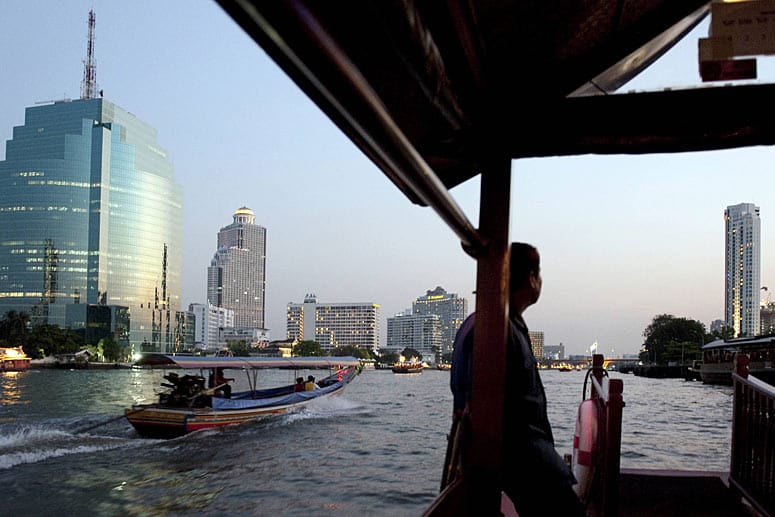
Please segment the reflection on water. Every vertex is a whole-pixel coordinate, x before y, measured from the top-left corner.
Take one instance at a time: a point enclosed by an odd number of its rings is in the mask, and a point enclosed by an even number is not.
[[[94,371],[32,370],[12,376],[0,376],[0,389],[4,399],[0,409],[0,485],[5,487],[4,513],[31,515],[75,514],[94,515],[193,515],[210,514],[269,515],[406,516],[420,515],[438,494],[452,407],[448,371],[429,370],[414,376],[396,375],[389,371],[364,371],[340,397],[322,400],[299,413],[228,428],[195,433],[173,440],[140,439],[121,414],[131,404],[156,400],[165,370],[127,370]],[[624,378],[624,407],[621,466],[627,468],[728,470],[731,417],[731,388],[709,386],[677,379],[649,379],[613,373],[612,377]],[[558,452],[571,453],[577,406],[581,402],[584,372],[542,372]],[[273,385],[293,378],[294,371],[267,374],[266,382]]]
[[[23,404],[30,402],[22,397],[23,385],[23,379],[29,373],[26,371],[22,372],[18,371],[12,371],[10,372],[4,372],[0,373],[2,379],[0,382],[0,404],[4,405]]]

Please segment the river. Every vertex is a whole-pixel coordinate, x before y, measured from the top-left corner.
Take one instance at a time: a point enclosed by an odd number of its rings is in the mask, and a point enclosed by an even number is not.
[[[449,372],[432,370],[413,375],[396,375],[388,370],[365,370],[340,397],[319,401],[297,414],[272,417],[255,423],[195,433],[173,440],[141,439],[121,415],[125,406],[156,399],[163,372],[142,370],[36,370],[0,374],[0,485],[3,489],[2,515],[258,515],[415,516],[421,514],[438,493],[451,411]],[[624,379],[624,407],[621,466],[625,468],[729,470],[732,389],[676,379],[652,379],[615,373],[610,376]],[[571,453],[576,409],[581,399],[585,372],[542,371],[557,448],[561,454]],[[290,381],[294,372],[272,372],[267,382]]]

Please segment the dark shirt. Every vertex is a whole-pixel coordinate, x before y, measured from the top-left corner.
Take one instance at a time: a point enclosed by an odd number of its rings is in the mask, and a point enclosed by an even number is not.
[[[570,469],[555,449],[551,427],[548,419],[546,395],[532,350],[527,327],[523,318],[510,318],[507,340],[503,422],[504,490],[514,503],[519,514],[527,517],[544,515],[583,516],[584,512],[583,506],[571,488],[575,481]],[[451,376],[454,409],[456,416],[460,416],[471,395],[472,377],[474,317],[473,313],[462,325],[455,339]]]
[[[537,362],[533,354],[527,328],[522,318],[510,318],[507,346],[506,386],[504,396],[504,403],[507,410],[504,416],[504,435],[518,440],[526,438],[542,438],[554,443],[550,424],[547,415],[547,406],[545,393],[537,367]],[[454,406],[456,412],[462,411],[471,396],[473,349],[475,316],[473,313],[465,320],[456,337],[454,345],[451,378]],[[515,442],[510,438],[505,440],[506,444]]]

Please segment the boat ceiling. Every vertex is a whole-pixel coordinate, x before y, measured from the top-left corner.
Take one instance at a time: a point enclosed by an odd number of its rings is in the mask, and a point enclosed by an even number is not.
[[[353,357],[336,357],[330,356],[322,357],[217,357],[170,355],[156,353],[144,353],[141,358],[134,363],[135,366],[158,367],[171,367],[185,369],[200,369],[219,368],[242,369],[307,369],[355,366],[359,365],[359,360]]]
[[[437,186],[449,189],[480,173],[482,163],[493,156],[519,158],[589,154],[671,153],[775,144],[775,119],[766,108],[775,94],[774,85],[762,84],[609,95],[585,95],[611,93],[658,58],[708,14],[710,2],[695,0],[591,0],[584,1],[514,0],[368,0],[346,1],[308,0],[217,0],[221,6],[349,137],[413,202],[424,205],[434,203],[428,192]]]

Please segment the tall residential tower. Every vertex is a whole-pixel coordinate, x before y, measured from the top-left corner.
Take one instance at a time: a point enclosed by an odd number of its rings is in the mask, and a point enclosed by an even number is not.
[[[233,223],[220,229],[217,238],[218,247],[207,273],[207,294],[208,302],[218,307],[222,307],[234,310],[234,328],[241,330],[265,330],[266,245],[266,228],[255,224],[255,214],[250,208],[242,207],[233,214]]]
[[[734,336],[754,336],[760,334],[760,229],[761,225],[759,207],[749,203],[728,206],[724,212],[725,228],[725,310],[726,324],[734,329]]]

